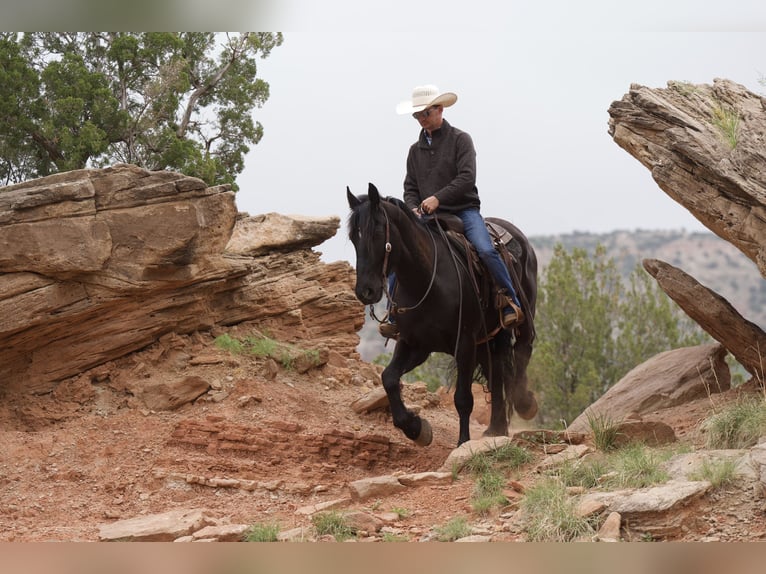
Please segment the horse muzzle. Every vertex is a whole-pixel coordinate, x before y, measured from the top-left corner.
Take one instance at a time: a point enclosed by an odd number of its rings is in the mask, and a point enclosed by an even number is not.
[[[356,296],[364,305],[377,303],[382,297],[383,291],[381,285],[374,286],[357,284],[355,291]]]

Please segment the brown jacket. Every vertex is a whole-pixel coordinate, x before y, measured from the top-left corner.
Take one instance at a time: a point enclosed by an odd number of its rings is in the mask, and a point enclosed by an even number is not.
[[[453,213],[469,208],[480,208],[480,201],[476,184],[476,153],[470,135],[450,125],[447,121],[443,120],[442,126],[433,132],[432,145],[428,144],[424,130],[421,130],[418,140],[409,149],[406,167],[407,171],[404,182],[404,201],[412,209],[418,207],[423,200],[432,195],[436,196],[440,203],[439,209]]]

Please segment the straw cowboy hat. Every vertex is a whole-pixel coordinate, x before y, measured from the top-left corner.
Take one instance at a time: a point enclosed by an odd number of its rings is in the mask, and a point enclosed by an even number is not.
[[[448,107],[454,104],[457,100],[457,95],[451,92],[447,92],[441,93],[435,85],[416,86],[412,93],[412,99],[405,101],[399,103],[396,108],[397,113],[401,115],[418,112],[432,106],[441,106]]]

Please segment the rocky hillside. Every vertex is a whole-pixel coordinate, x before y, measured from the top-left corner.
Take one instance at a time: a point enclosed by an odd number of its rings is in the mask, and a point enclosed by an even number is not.
[[[701,283],[725,297],[741,314],[760,326],[766,329],[766,283],[755,264],[731,244],[710,232],[688,232],[681,230],[634,230],[597,234],[582,232],[553,236],[538,236],[530,239],[537,252],[540,266],[543,271],[552,256],[554,244],[560,243],[568,250],[579,248],[592,252],[598,244],[604,246],[608,257],[614,259],[622,273],[626,276],[646,258],[656,258],[683,269]]]

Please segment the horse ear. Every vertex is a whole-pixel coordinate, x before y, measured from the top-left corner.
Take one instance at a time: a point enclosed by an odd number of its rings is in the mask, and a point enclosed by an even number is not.
[[[347,185],[347,198],[349,206],[352,210],[358,206],[361,203],[359,199],[351,192],[349,187]]]
[[[370,183],[368,185],[368,196],[373,204],[377,205],[380,201],[380,195],[378,190],[374,184]]]

